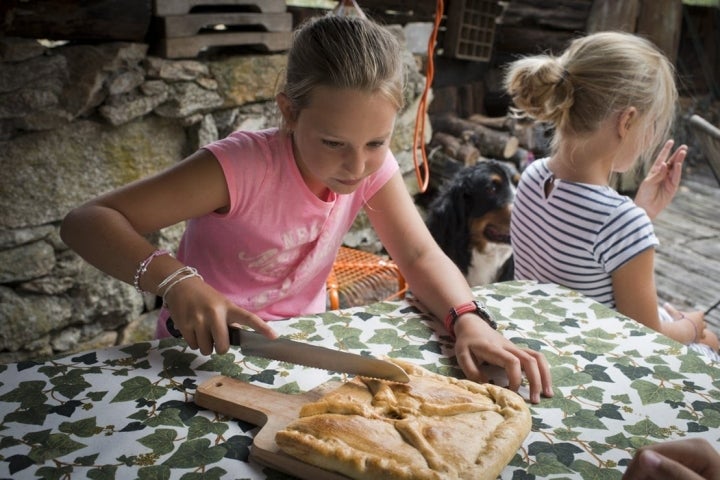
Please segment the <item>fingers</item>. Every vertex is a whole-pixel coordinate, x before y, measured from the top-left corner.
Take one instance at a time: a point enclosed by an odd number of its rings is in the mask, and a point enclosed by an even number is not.
[[[659,153],[653,165],[653,169],[654,169],[666,163],[669,157],[670,157],[670,153],[674,144],[674,140],[670,139],[665,142],[665,143]]]
[[[487,377],[478,366],[480,362],[472,354],[468,349],[463,349],[459,352],[456,347],[456,357],[459,365],[467,379],[480,383],[483,383],[487,381]]]
[[[670,315],[673,319],[678,320],[682,318],[682,313],[678,310],[671,304],[666,302],[663,306],[663,307]]]
[[[529,401],[536,404],[540,402],[542,396],[553,397],[552,382],[549,364],[542,353],[527,349],[520,349],[509,341],[503,338],[501,342],[478,344],[469,346],[461,342],[456,343],[456,358],[466,377],[471,380],[482,383],[487,381],[487,376],[479,366],[485,361],[504,370],[508,381],[508,389],[518,392],[523,382],[523,372],[529,385]]]
[[[648,449],[643,449],[638,452],[623,476],[623,480],[652,480],[660,478],[667,480],[703,480],[703,477],[676,461],[668,458],[655,451]]]
[[[720,455],[706,440],[698,438],[684,439],[664,442],[641,448],[635,455],[623,476],[623,480],[639,480],[660,478],[670,480],[699,480],[705,478],[715,478],[718,472],[718,465],[720,461]]]
[[[518,349],[514,354],[519,361],[521,368],[528,380],[530,392],[530,401],[535,404],[539,403],[541,399],[541,395],[547,397],[553,397],[552,384],[552,378],[549,365],[547,361],[542,353],[527,349]],[[510,377],[510,372],[507,376]]]

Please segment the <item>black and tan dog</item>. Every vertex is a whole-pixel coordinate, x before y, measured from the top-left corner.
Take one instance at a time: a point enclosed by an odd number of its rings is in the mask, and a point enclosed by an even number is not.
[[[442,249],[460,269],[471,286],[482,285],[499,281],[511,280],[513,276],[512,252],[510,244],[510,216],[519,175],[510,164],[494,160],[486,160],[472,166],[462,168],[449,180],[429,205],[426,216],[426,222],[431,233]]]

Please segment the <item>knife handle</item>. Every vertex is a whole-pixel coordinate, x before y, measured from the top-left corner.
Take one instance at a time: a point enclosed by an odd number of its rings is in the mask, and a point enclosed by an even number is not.
[[[182,338],[182,333],[175,327],[174,322],[171,317],[168,317],[166,321],[166,327],[168,331],[173,337],[178,338]]]

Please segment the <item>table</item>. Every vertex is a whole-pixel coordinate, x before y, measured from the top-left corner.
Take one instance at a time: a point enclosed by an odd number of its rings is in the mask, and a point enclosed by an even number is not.
[[[279,479],[290,478],[247,460],[255,426],[197,407],[191,400],[198,385],[219,373],[290,393],[306,391],[339,375],[247,356],[234,349],[223,355],[203,356],[175,338],[74,354],[42,362],[23,362],[0,366],[0,478],[126,479]],[[557,286],[525,282],[505,282],[474,289],[475,295],[486,303],[506,337],[519,344],[542,350],[552,366],[555,397],[532,406],[533,429],[500,478],[587,478],[620,479],[635,448],[648,443],[690,436],[702,437],[720,446],[720,368],[679,344],[576,293]],[[347,350],[403,358],[445,375],[460,376],[447,331],[405,301],[395,301],[295,318],[273,324],[281,334],[313,343]]]

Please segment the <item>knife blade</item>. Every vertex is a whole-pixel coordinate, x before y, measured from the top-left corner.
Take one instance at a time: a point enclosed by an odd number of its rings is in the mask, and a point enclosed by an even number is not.
[[[387,361],[368,356],[361,355],[283,338],[270,339],[253,331],[235,326],[228,326],[230,345],[239,346],[244,355],[254,356],[322,369],[332,372],[352,374],[364,377],[382,379],[400,383],[406,383],[410,381],[406,372],[397,365]],[[176,337],[181,337],[180,333],[175,327],[170,317],[166,323],[169,333]]]
[[[258,333],[246,329],[230,326],[229,331],[231,344],[239,346],[243,354],[271,359],[318,368],[334,372],[353,374],[364,377],[384,379],[406,384],[410,379],[405,371],[393,363],[375,358],[296,341],[285,338],[270,339]]]

